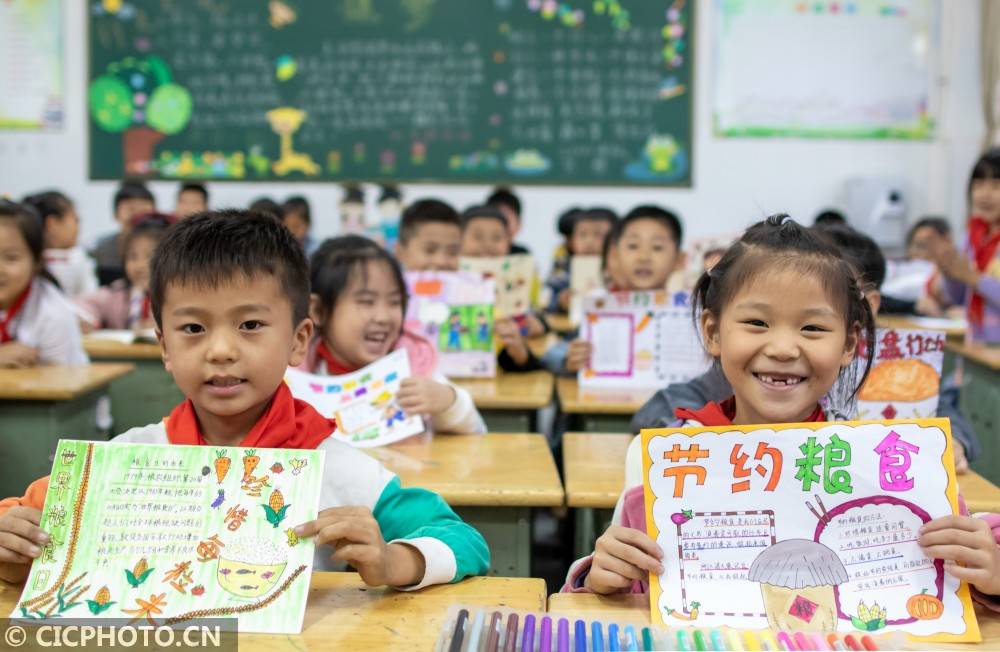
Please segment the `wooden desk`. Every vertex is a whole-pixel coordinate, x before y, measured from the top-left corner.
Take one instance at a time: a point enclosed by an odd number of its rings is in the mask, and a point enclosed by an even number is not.
[[[499,372],[495,378],[473,379],[454,379],[455,384],[467,390],[471,395],[475,404],[484,418],[490,431],[505,432],[537,432],[537,411],[547,406],[552,401],[554,381],[552,374],[547,371],[540,370],[526,373],[509,373]]]
[[[558,334],[568,334],[573,332],[576,328],[567,314],[546,313],[545,318],[549,325],[552,331]]]
[[[559,594],[550,595],[548,602],[548,611],[555,614],[581,616],[588,618],[600,618],[622,622],[646,625],[650,624],[648,600],[648,595],[621,594],[606,596],[590,594]],[[1000,650],[1000,614],[988,610],[976,604],[976,612],[983,640],[980,644],[939,644],[917,643],[910,644],[909,649],[916,650]]]
[[[948,341],[945,345],[947,351],[959,357],[962,366],[960,404],[961,412],[968,417],[978,437],[983,449],[980,457],[971,463],[971,467],[994,484],[1000,483],[1000,442],[996,434],[1000,428],[1000,346],[988,346],[978,343],[957,343]]]
[[[564,493],[551,452],[544,437],[537,434],[490,433],[485,435],[445,435],[413,437],[388,447],[370,449],[366,451],[399,475],[404,486],[424,487],[439,494],[467,521],[478,529],[487,540],[491,551],[491,574],[525,577],[531,573],[531,509],[563,505]]]
[[[630,423],[632,417],[657,390],[649,388],[637,389],[581,389],[575,377],[558,377],[556,384],[557,397],[562,411],[570,416],[570,429],[588,432],[631,432]]]
[[[133,427],[144,426],[158,421],[169,414],[176,405],[183,401],[184,397],[163,365],[160,344],[142,343],[126,344],[107,340],[84,338],[84,348],[92,360],[126,362],[136,365],[135,373],[127,379],[111,383],[110,389],[113,432],[119,434]]]
[[[957,476],[960,492],[965,500],[970,513],[983,512],[1000,513],[1000,488],[973,471],[966,474]]]
[[[49,473],[53,457],[59,438],[91,440],[107,439],[107,432],[100,431],[96,421],[98,401],[112,381],[130,374],[134,368],[132,364],[94,364],[74,367],[46,366],[24,369],[0,369],[0,495],[21,495],[30,482]]]
[[[596,538],[606,527],[623,487],[625,458],[627,449],[633,438],[631,434],[566,433],[563,438],[563,460],[567,505],[573,509],[574,525],[574,556],[579,558],[593,551]]]
[[[457,584],[433,586],[416,592],[400,592],[388,588],[368,588],[355,573],[313,573],[301,634],[293,635],[239,634],[239,649],[244,651],[293,652],[339,650],[432,650],[451,604],[479,605],[485,607],[503,606],[521,610],[545,611],[545,582],[540,579],[500,578],[469,578]],[[11,612],[22,587],[0,583],[0,610],[5,614]]]

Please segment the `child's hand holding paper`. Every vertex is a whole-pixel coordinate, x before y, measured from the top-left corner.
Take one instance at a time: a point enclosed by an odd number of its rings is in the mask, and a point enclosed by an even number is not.
[[[589,366],[592,353],[592,343],[581,339],[575,339],[569,343],[567,352],[566,363],[566,371],[575,373]]]
[[[502,348],[506,349],[508,354],[514,362],[520,365],[524,364],[529,358],[529,350],[517,324],[513,319],[507,318],[495,321],[495,334]]]
[[[452,387],[425,377],[410,377],[402,380],[397,397],[398,405],[409,415],[435,415],[440,414],[450,408],[456,399],[456,393]]]
[[[633,581],[642,581],[647,579],[650,572],[660,575],[663,571],[662,561],[663,553],[659,546],[645,532],[622,526],[612,525],[597,539],[591,567],[585,581],[586,587],[599,594],[608,594],[630,587]]]
[[[945,568],[949,574],[961,580],[967,581],[985,595],[1000,595],[1000,551],[989,523],[982,519],[956,515],[950,515],[933,519],[920,528],[918,542],[928,557],[946,560]]]
[[[8,510],[0,519],[0,562],[11,564],[29,564],[34,559],[40,556],[42,551],[41,547],[49,543],[49,535],[39,527],[42,512],[33,508],[21,506],[16,506]]]

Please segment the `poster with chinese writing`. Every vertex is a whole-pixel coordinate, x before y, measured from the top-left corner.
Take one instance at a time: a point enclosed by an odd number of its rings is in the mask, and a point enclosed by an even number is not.
[[[583,298],[595,290],[603,289],[604,282],[601,264],[602,260],[600,256],[573,256],[570,260],[570,286],[571,294],[569,314],[572,323],[577,326],[580,322],[583,314]]]
[[[0,86],[4,91],[0,96],[0,129],[45,130],[61,128],[64,120],[64,67],[63,54],[64,34],[63,3],[59,0],[8,0],[0,3],[0,40],[3,50],[3,64],[0,68]]]
[[[238,617],[240,632],[300,633],[314,557],[314,541],[295,537],[293,527],[317,518],[325,455],[324,451],[107,443],[61,440],[56,452],[40,524],[52,538],[33,565],[11,618],[123,618],[140,625],[168,625],[202,617]]]
[[[352,373],[337,376],[317,375],[293,369],[286,370],[285,381],[294,396],[307,402],[323,415],[337,420],[337,428],[331,436],[354,447],[365,448],[387,445],[423,432],[425,428],[421,416],[405,414],[396,401],[401,382],[410,376],[410,368],[406,350],[399,349]]]
[[[535,278],[535,270],[533,258],[528,253],[498,257],[461,257],[459,265],[459,271],[478,273],[484,278],[495,280],[495,319],[514,317],[526,314],[531,309],[531,300]]]
[[[438,352],[438,370],[448,378],[491,377],[496,376],[493,317],[495,297],[494,281],[475,274],[464,272],[406,272],[406,280],[409,296],[405,325],[408,330],[422,335],[433,343]]]
[[[591,366],[580,371],[578,377],[581,388],[661,388],[673,382],[688,381],[709,369],[711,360],[703,348],[691,316],[688,294],[683,292],[672,294],[664,292],[625,292],[588,296],[584,298],[584,318],[581,327],[581,337],[592,344]]]
[[[929,520],[959,512],[948,419],[644,430],[642,434],[646,528],[664,552],[664,574],[650,577],[651,611],[654,622],[662,624],[813,631],[886,633],[900,631],[937,641],[977,641],[980,637],[967,586],[945,572],[943,561],[927,558],[916,541],[919,528]]]

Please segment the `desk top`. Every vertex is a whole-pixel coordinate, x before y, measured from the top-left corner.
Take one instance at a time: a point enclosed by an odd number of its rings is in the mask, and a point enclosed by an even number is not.
[[[83,341],[84,349],[92,359],[134,359],[138,360],[151,359],[161,359],[161,350],[160,345],[146,342],[126,343],[105,339],[91,339],[85,337]]]
[[[134,365],[125,363],[100,363],[80,366],[42,366],[24,369],[0,369],[0,400],[22,400],[55,401],[70,400],[107,385],[112,381],[134,371]]]
[[[499,372],[495,378],[470,379],[453,379],[456,385],[465,389],[470,393],[477,408],[484,409],[519,410],[536,410],[547,406],[552,399],[554,380],[551,372],[540,370],[523,373],[509,373]]]
[[[313,573],[303,625],[303,633],[296,635],[240,634],[239,647],[243,651],[366,650],[412,649],[432,650],[450,604],[493,606],[500,605],[516,609],[543,611],[545,607],[545,584],[543,579],[479,577],[467,579],[457,584],[433,586],[416,592],[400,592],[388,588],[368,588],[355,573]],[[0,614],[9,614],[19,596],[21,587],[0,582]]]
[[[558,397],[563,411],[570,414],[592,414],[631,415],[638,411],[657,390],[651,388],[631,389],[580,389],[576,377],[559,377],[556,384]]]
[[[567,314],[546,313],[545,318],[554,333],[565,334],[570,333],[576,328]]]
[[[927,323],[920,323],[922,318],[918,316],[898,315],[879,315],[877,318],[877,325],[882,328],[891,328],[925,330],[937,330],[944,331],[948,339],[961,341],[964,338],[966,330],[964,326],[947,325],[942,327],[934,326],[934,321],[930,321],[930,325]],[[944,324],[955,321],[953,320],[945,320],[934,320]]]
[[[438,493],[452,506],[529,506],[534,507],[563,505],[564,493],[552,455],[544,436],[536,434],[489,433],[484,435],[421,435],[407,439],[390,446],[365,450],[399,476],[404,486],[420,486]]]
[[[632,434],[566,433],[563,439],[563,464],[567,503],[568,507],[614,508],[623,487],[624,477],[624,462],[627,449],[633,438]]]
[[[630,622],[648,625],[650,621],[647,595],[623,594],[603,596],[591,594],[559,594],[550,595],[548,602],[548,612],[566,615],[570,614],[593,618],[600,617],[621,622]],[[919,650],[969,650],[976,649],[995,650],[1000,649],[1000,614],[988,610],[976,604],[976,612],[983,640],[980,644],[940,644],[914,643],[910,649]]]
[[[978,474],[971,471],[965,474],[957,476],[960,491],[965,501],[970,513],[983,512],[1000,512],[1000,488]]]
[[[953,342],[949,340],[945,344],[946,349],[972,361],[988,367],[993,370],[1000,370],[1000,346],[991,346],[980,343],[971,343]]]

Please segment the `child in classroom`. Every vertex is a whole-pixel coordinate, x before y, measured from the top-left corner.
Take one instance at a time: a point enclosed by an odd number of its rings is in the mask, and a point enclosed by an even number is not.
[[[943,276],[943,289],[952,303],[965,305],[972,341],[990,344],[1000,343],[1000,250],[1000,147],[982,154],[973,167],[968,186],[968,195],[971,213],[968,223],[968,241],[964,252],[959,252],[951,241],[931,231],[927,233],[921,241]]]
[[[565,210],[557,219],[557,230],[562,239],[553,252],[551,269],[545,284],[550,288],[549,313],[554,311],[552,305],[559,290],[569,286],[570,280],[570,247],[569,242],[574,222],[578,214],[585,209],[575,206]]]
[[[282,216],[281,206],[272,198],[265,196],[261,196],[252,201],[248,207],[248,211],[267,214],[271,215],[280,220]]]
[[[44,235],[41,216],[30,206],[0,199],[0,367],[21,368],[39,365],[86,365],[89,361],[83,347],[72,303],[66,298],[45,268],[43,254]]]
[[[425,339],[403,328],[408,298],[407,289],[398,261],[373,241],[358,235],[345,235],[325,241],[311,258],[311,317],[316,326],[316,332],[299,367],[309,373],[339,375],[355,371],[398,349],[406,349],[412,375],[401,382],[397,402],[406,413],[428,416],[432,430],[441,433],[484,434],[487,428],[467,391],[455,385],[437,371],[437,357],[433,345]]]
[[[281,206],[281,216],[282,222],[289,230],[302,247],[307,257],[313,253],[318,245],[310,235],[311,223],[311,207],[305,196],[297,195],[288,198]]]
[[[830,240],[787,219],[787,215],[775,215],[747,230],[710,273],[702,275],[693,292],[693,310],[698,319],[704,343],[733,389],[733,395],[721,403],[709,402],[699,409],[678,408],[676,426],[708,426],[816,422],[828,419],[820,401],[841,377],[847,377],[855,394],[867,376],[872,361],[855,355],[860,340],[874,341],[876,319],[854,268]],[[564,591],[607,593],[648,591],[648,572],[662,573],[663,550],[646,534],[640,440],[637,436],[626,451],[625,488],[616,506],[612,524],[597,541],[594,554],[572,564]],[[992,515],[985,520],[953,515],[926,522],[917,540],[930,557],[961,562],[967,565],[945,564],[946,570],[989,597],[1000,593],[1000,552],[995,539],[1000,536],[1000,517]]]
[[[452,206],[440,200],[432,198],[426,198],[415,201],[403,211],[400,221],[398,239],[395,249],[396,256],[406,271],[458,271],[462,240],[461,221],[457,212]]]
[[[569,310],[571,299],[571,268],[573,256],[602,256],[603,244],[609,232],[618,221],[618,217],[614,211],[608,208],[596,207],[577,211],[573,219],[567,244],[569,257],[566,262],[565,271],[561,272],[554,268],[546,282],[551,292],[550,304],[548,308],[550,312],[565,313]]]
[[[209,194],[206,185],[202,183],[192,182],[183,182],[179,187],[177,194],[177,199],[174,214],[178,220],[186,218],[198,213],[208,211]]]
[[[907,233],[906,245],[908,261],[912,267],[909,274],[895,279],[894,285],[899,287],[899,294],[909,291],[915,297],[915,310],[917,314],[935,317],[949,317],[964,318],[964,306],[953,303],[944,287],[941,272],[934,264],[927,247],[928,240],[940,239],[953,245],[953,234],[951,225],[946,218],[938,216],[924,216],[914,223]]]
[[[154,196],[141,181],[124,180],[116,192],[114,198],[114,217],[119,226],[119,230],[100,238],[91,254],[96,261],[99,284],[108,285],[113,281],[124,277],[124,270],[122,258],[122,242],[135,217],[154,212],[156,209]]]
[[[523,245],[515,243],[514,240],[520,231],[522,224],[522,203],[518,197],[511,188],[503,187],[497,187],[486,200],[486,205],[495,207],[501,212],[506,222],[509,241],[508,250],[501,255],[514,254],[531,254],[530,250]]]
[[[125,276],[78,299],[77,303],[81,317],[81,329],[86,333],[100,329],[133,330],[150,329],[155,326],[150,306],[149,290],[150,274],[150,264],[155,250],[173,218],[169,216],[153,213],[138,218],[123,239]]]
[[[407,591],[486,572],[490,555],[481,534],[463,522],[437,494],[420,488],[402,488],[398,477],[370,456],[330,437],[337,425],[304,402],[294,399],[282,379],[288,366],[302,363],[314,329],[309,317],[308,268],[300,247],[275,218],[243,211],[225,211],[195,215],[168,231],[151,264],[150,296],[166,367],[186,398],[165,420],[121,434],[115,442],[325,450],[326,456],[318,519],[294,526],[295,534],[332,547],[316,547],[315,570],[331,570],[349,563],[369,586],[390,585]],[[8,581],[23,581],[34,558],[50,538],[38,525],[48,485],[48,477],[32,482],[25,495],[0,501],[0,577]]]
[[[44,242],[43,256],[46,268],[56,280],[61,290],[72,299],[97,289],[97,280],[94,262],[78,244],[79,226],[79,219],[72,201],[60,191],[50,190],[33,194],[24,198],[23,203],[32,206],[42,218]]]

